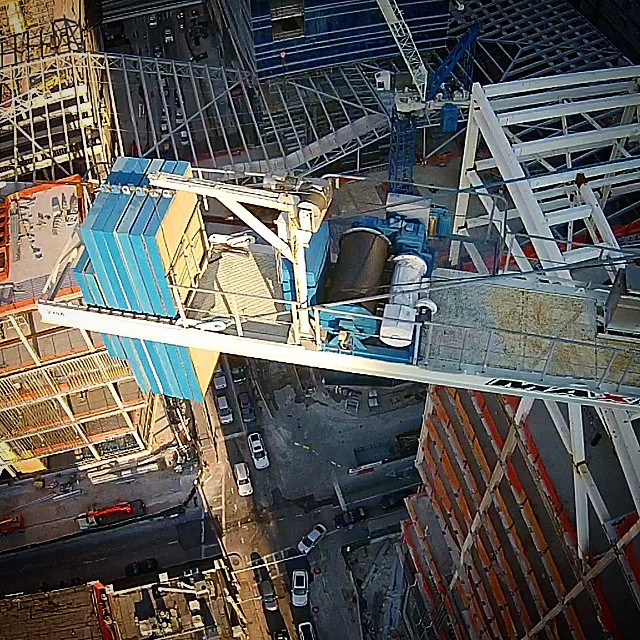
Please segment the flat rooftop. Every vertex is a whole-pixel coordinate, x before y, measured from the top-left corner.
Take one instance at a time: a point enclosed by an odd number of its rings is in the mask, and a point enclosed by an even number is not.
[[[0,312],[4,306],[14,306],[38,297],[42,292],[45,282],[70,239],[78,219],[79,203],[75,184],[61,184],[37,191],[33,188],[17,192],[9,197],[8,252],[9,269],[7,279],[0,283]],[[63,288],[72,284],[71,279],[63,283]]]
[[[0,600],[0,640],[102,640],[97,611],[93,597],[93,590],[91,586],[84,585],[40,594],[22,596]]]

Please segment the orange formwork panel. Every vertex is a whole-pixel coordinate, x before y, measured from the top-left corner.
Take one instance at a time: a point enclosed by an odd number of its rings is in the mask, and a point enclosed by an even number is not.
[[[426,485],[433,495],[432,502],[441,513],[442,523],[448,523],[451,532],[448,537],[452,538],[450,544],[451,553],[458,554],[464,542],[464,537],[462,524],[458,519],[442,478],[440,474],[435,475],[431,474],[431,485]],[[497,616],[476,568],[473,564],[469,564],[468,569],[476,595],[480,600],[481,608],[488,625],[491,629],[492,639],[501,637],[500,631],[497,625]],[[437,469],[436,461],[431,454],[430,450],[426,449],[424,454],[430,465],[430,469]],[[442,505],[448,505],[445,509],[447,516],[442,511]],[[456,543],[452,542],[455,537]]]
[[[540,585],[525,551],[524,546],[515,526],[501,492],[496,488],[495,496],[497,507],[497,513],[502,523],[508,538],[511,542],[523,577],[532,590],[534,606],[541,617],[544,611],[542,606],[545,601]],[[485,486],[488,486],[492,473],[468,415],[464,407],[458,390],[448,390],[455,398],[455,406],[464,427],[470,440],[473,439],[473,446],[482,470]],[[509,487],[512,494],[516,497],[513,487]]]
[[[501,574],[505,580],[513,598],[513,605],[526,626],[530,626],[531,622],[528,612],[523,601],[521,592],[516,582],[515,577],[507,560],[496,530],[486,512],[482,514],[484,522],[484,530],[488,537],[493,551],[493,555],[501,570]],[[451,420],[455,417],[451,415],[448,425],[450,427],[447,440],[452,446],[457,460],[462,461],[465,467],[468,467],[462,445]],[[476,510],[476,518],[481,506],[481,499],[482,493],[473,475],[468,471],[466,475],[468,478],[469,494]],[[485,488],[488,484],[487,477],[485,473]],[[464,473],[462,467],[460,473]],[[454,412],[455,407],[451,407]]]
[[[483,522],[483,529],[487,536],[492,550],[493,561],[497,563],[501,575],[506,582],[513,598],[513,607],[525,624],[530,626],[531,622],[520,592],[511,569],[504,555],[497,533],[485,511],[481,515]],[[467,467],[466,459],[458,435],[453,427],[452,418],[447,412],[448,420],[446,424],[449,428],[447,435],[447,442],[450,443],[456,455],[455,460],[462,461],[463,466]],[[477,511],[480,507],[480,499],[481,493],[473,476],[468,469],[467,473],[460,465],[460,471],[467,479],[470,499],[475,502],[473,506]],[[501,583],[497,581],[496,576],[492,574],[488,577],[492,582],[492,588],[496,594],[501,596],[503,607],[507,606]],[[487,567],[490,563],[484,544],[478,535],[477,549],[482,561]],[[505,625],[513,627],[509,637],[516,635],[510,609],[505,613]],[[438,403],[444,408],[442,401],[438,397]]]

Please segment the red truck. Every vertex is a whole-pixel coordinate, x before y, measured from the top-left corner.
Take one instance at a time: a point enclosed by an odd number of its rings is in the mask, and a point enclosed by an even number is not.
[[[22,514],[16,512],[16,514],[4,516],[0,516],[0,533],[4,534],[15,531],[20,531],[24,529],[24,520]]]
[[[146,508],[145,503],[141,500],[134,500],[127,502],[121,502],[85,513],[79,515],[75,518],[81,530],[91,529],[116,523],[125,520],[137,517],[146,514]]]

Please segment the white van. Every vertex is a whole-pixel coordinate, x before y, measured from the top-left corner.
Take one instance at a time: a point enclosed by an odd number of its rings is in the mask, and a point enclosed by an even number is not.
[[[238,489],[239,496],[248,496],[254,493],[250,479],[248,466],[244,462],[234,465],[234,472]]]

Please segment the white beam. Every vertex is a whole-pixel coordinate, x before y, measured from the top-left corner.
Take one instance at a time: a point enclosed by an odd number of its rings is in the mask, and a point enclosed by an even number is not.
[[[623,138],[634,139],[640,137],[640,124],[632,124],[609,127],[599,130],[556,136],[533,141],[513,144],[513,152],[516,158],[522,160],[534,159],[538,156],[554,156],[563,155],[568,151],[578,151],[591,149],[613,143]]]
[[[567,102],[518,110],[499,114],[498,119],[502,126],[506,126],[559,118],[565,116],[596,112],[634,106],[640,106],[640,95],[635,93],[625,95],[602,97],[589,100]]]
[[[549,76],[537,78],[523,79],[486,86],[485,90],[487,97],[509,96],[548,89],[555,89],[585,84],[591,86],[599,82],[608,82],[618,80],[636,80],[640,75],[640,66],[629,66],[603,70],[568,73],[557,76]]]
[[[582,411],[582,406],[575,404],[568,404],[572,461],[573,465],[574,489],[578,551],[579,558],[585,561],[589,556],[589,526],[587,492],[581,470],[586,463]]]
[[[640,514],[640,447],[629,416],[626,411],[617,410],[601,407],[596,410],[612,441],[622,468],[632,498],[637,512]]]
[[[638,401],[637,397],[612,396],[606,393],[585,392],[583,383],[574,388],[569,384],[562,387],[503,379],[489,378],[479,374],[442,371],[414,365],[378,360],[359,356],[327,351],[317,351],[302,346],[275,341],[266,337],[262,339],[223,333],[196,327],[190,327],[159,320],[127,317],[118,313],[110,313],[41,300],[38,304],[38,309],[45,323],[78,328],[82,327],[90,331],[159,342],[174,345],[311,367],[398,379],[427,384],[435,384],[494,393],[505,393],[518,396],[606,406],[619,406],[622,401],[634,407]]]
[[[492,106],[498,113],[504,110],[560,102],[568,100],[575,100],[597,96],[630,93],[637,91],[637,86],[635,82],[612,82],[568,88],[562,88],[522,95],[511,95],[507,97],[490,99]]]
[[[587,178],[591,180],[599,176],[617,175],[623,172],[640,169],[640,159],[618,161],[620,160],[615,160],[607,163],[552,173],[540,176],[533,177],[528,180],[532,189],[536,189],[561,184],[574,183],[578,174],[582,174]]]

